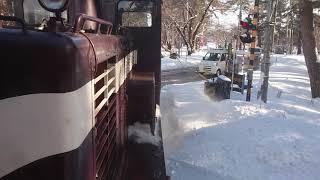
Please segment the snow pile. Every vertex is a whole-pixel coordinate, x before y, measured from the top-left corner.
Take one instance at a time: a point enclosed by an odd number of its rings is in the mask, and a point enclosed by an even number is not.
[[[156,104],[156,110],[155,115],[156,119],[155,126],[155,130],[154,132],[155,136],[160,137],[161,137],[161,132],[160,123],[159,123],[161,120],[161,114],[160,105]]]
[[[219,75],[219,77],[218,78],[224,81],[231,82],[231,81],[232,80],[227,77],[223,75]]]
[[[129,126],[128,131],[128,133],[129,139],[133,139],[136,142],[140,144],[152,144],[157,146],[159,145],[161,140],[159,136],[153,136],[151,132],[151,130],[149,124],[142,124],[138,122],[133,125],[134,126]]]
[[[168,174],[172,176],[172,180],[191,180],[195,179],[208,180],[214,179],[221,180],[298,180],[302,179],[315,180],[320,176],[320,143],[320,99],[311,99],[310,85],[303,56],[278,56],[272,59],[272,65],[270,75],[271,86],[268,94],[269,100],[267,106],[256,99],[258,87],[260,87],[260,72],[254,72],[254,84],[252,102],[245,102],[245,95],[233,91],[232,99],[219,102],[214,102],[204,94],[204,82],[198,82],[176,85],[165,86],[162,90],[161,99],[162,125],[165,152]]]
[[[156,107],[156,111],[155,115],[157,119],[160,119],[161,118],[161,114],[160,105],[157,104]]]
[[[205,55],[207,53],[205,48],[199,52],[197,52],[193,54],[190,56],[186,56],[184,52],[180,58],[178,57],[177,59],[173,59],[169,58],[169,55],[163,53],[164,56],[165,54],[164,58],[161,59],[161,67],[163,71],[180,69],[197,68],[202,59]]]

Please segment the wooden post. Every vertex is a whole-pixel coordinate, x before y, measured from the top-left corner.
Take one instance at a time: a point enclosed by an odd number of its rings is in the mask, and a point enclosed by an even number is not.
[[[256,28],[254,29],[252,29],[251,33],[253,40],[252,44],[251,42],[250,55],[250,63],[248,72],[247,77],[248,80],[247,93],[246,101],[250,101],[251,99],[251,89],[253,77],[253,69],[255,57],[256,39],[257,35],[257,26],[259,10],[259,0],[255,0],[254,9],[254,15],[252,23]]]

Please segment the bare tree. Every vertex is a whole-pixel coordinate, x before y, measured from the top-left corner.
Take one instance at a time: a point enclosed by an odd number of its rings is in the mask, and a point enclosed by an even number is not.
[[[300,4],[301,26],[302,39],[303,49],[304,54],[310,80],[310,81],[312,96],[314,98],[320,97],[320,63],[318,60],[316,50],[316,45],[314,33],[313,20],[314,20],[313,15],[313,5],[311,1],[307,0],[300,0]]]
[[[234,36],[239,34],[239,30],[237,26],[236,25],[230,28],[229,28],[222,26],[217,25],[217,26],[212,27],[208,33],[206,34],[220,47],[221,47],[225,46],[226,42],[228,42],[232,41]]]
[[[197,43],[199,39],[199,35],[204,33],[203,31],[207,31],[206,25],[210,24],[210,18],[214,13],[215,9],[212,7],[220,8],[224,5],[217,0],[168,0],[164,1],[163,8],[163,21],[168,29],[172,30],[172,26],[179,36],[179,37],[175,37],[178,41],[180,36],[184,44],[187,46],[189,55],[195,51],[197,47]],[[162,33],[168,33],[167,31]]]

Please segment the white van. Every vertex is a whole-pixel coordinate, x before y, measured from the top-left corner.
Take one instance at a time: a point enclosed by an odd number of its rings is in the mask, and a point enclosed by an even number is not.
[[[209,75],[210,74],[215,74],[219,76],[220,75],[224,72],[226,67],[226,63],[228,52],[226,49],[209,49],[207,53],[203,58],[199,65],[199,72],[202,73]]]

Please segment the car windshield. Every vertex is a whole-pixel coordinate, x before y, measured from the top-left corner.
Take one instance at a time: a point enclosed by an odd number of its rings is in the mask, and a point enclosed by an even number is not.
[[[204,60],[209,61],[219,61],[219,60],[221,56],[221,54],[217,53],[207,53],[205,57],[204,56]]]

